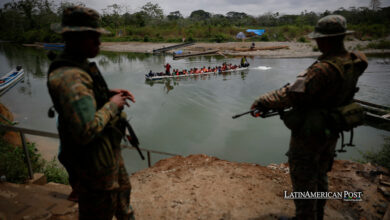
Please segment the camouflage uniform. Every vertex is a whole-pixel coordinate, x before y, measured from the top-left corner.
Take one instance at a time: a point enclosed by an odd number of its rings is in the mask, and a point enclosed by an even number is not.
[[[111,219],[114,215],[119,219],[129,219],[132,215],[132,211],[129,205],[131,186],[121,153],[120,143],[124,133],[124,124],[120,121],[127,116],[120,112],[116,104],[109,101],[110,95],[108,88],[95,63],[89,63],[86,58],[80,58],[74,53],[70,53],[66,50],[51,64],[48,73],[48,89],[56,110],[59,114],[58,126],[61,144],[61,150],[59,158],[66,168],[69,174],[72,187],[76,187],[79,192],[79,219]],[[70,31],[94,31],[104,33],[104,30],[97,27],[98,14],[94,10],[76,6],[65,9],[63,16],[62,29],[56,32],[62,33]],[[84,22],[80,26],[79,22]]]
[[[295,83],[261,96],[254,102],[254,106],[265,109],[274,109],[278,110],[292,107],[291,111],[281,116],[285,123],[291,130],[290,148],[287,154],[290,167],[290,174],[294,192],[323,192],[328,191],[328,185],[327,172],[331,171],[339,131],[332,125],[329,114],[330,110],[350,103],[356,91],[357,78],[363,73],[367,66],[367,61],[363,53],[356,52],[350,53],[345,50],[344,54],[329,56],[324,54],[304,72],[299,74]],[[296,208],[296,218],[301,219],[323,219],[325,200],[294,200]],[[332,15],[322,18],[317,24],[315,32],[311,34],[311,38],[335,36],[335,31],[325,31],[335,27],[344,27],[337,32],[344,34],[349,32],[345,30],[345,19],[340,16]]]

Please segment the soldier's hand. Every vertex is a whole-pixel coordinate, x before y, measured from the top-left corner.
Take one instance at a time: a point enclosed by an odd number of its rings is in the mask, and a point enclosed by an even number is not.
[[[252,117],[259,117],[260,115],[260,111],[257,109],[255,104],[252,104],[251,108],[249,109],[253,112],[251,112]]]
[[[113,93],[119,94],[117,93],[123,94],[121,95],[127,97],[125,98],[133,102],[134,103],[135,103],[135,99],[133,94],[129,91],[124,89],[111,89],[110,91]]]
[[[127,102],[127,97],[122,95],[121,93],[118,93],[114,95],[110,98],[110,101],[116,104],[121,111],[123,109],[126,104],[126,106],[130,106]]]
[[[251,106],[250,110],[252,110],[251,114],[253,118],[254,117],[257,117],[265,115],[265,113],[269,110],[263,106],[260,101],[256,100]]]

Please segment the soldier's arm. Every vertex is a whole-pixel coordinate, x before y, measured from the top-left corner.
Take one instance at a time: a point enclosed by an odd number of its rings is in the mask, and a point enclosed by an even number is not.
[[[261,96],[257,99],[255,101],[254,105],[256,106],[260,104],[261,102],[261,106],[267,109],[282,109],[287,108],[291,106],[291,101],[288,96],[288,91],[290,86],[286,86],[271,92],[269,92]]]
[[[100,109],[96,110],[96,103],[93,90],[93,82],[90,76],[86,73],[79,69],[72,68],[64,72],[61,78],[61,81],[58,88],[61,92],[60,96],[62,97],[61,103],[63,110],[64,118],[69,124],[70,131],[74,140],[79,144],[83,145],[87,144],[98,135],[102,132],[104,128],[111,119],[117,115],[118,111],[117,105],[112,102],[105,103]]]
[[[338,76],[337,71],[333,67],[326,63],[319,62],[315,64],[302,73],[298,75],[296,80],[293,84],[265,94],[261,96],[256,100],[254,104],[261,103],[262,106],[268,109],[282,109],[294,106],[298,106],[307,105],[314,101],[318,101],[318,94],[323,91],[324,88],[328,87],[331,83],[336,81]]]

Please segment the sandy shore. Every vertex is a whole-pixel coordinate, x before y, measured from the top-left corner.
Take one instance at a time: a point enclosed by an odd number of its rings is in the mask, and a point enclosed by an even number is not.
[[[288,49],[267,50],[247,51],[243,52],[234,50],[237,49],[250,48],[251,42],[238,42],[216,43],[196,43],[191,46],[174,50],[183,50],[183,52],[198,52],[218,49],[222,54],[236,56],[241,56],[245,55],[250,56],[259,56],[265,58],[279,58],[314,57],[319,56],[320,52],[312,51],[316,44],[314,41],[305,43],[295,42],[256,42],[256,48],[272,47],[279,46],[288,46]],[[150,53],[155,49],[176,45],[176,43],[161,43],[139,42],[103,42],[101,45],[101,51],[122,52],[127,52]],[[357,48],[363,48],[368,45],[369,41],[359,41],[356,40],[352,41],[346,41],[345,43],[347,50],[357,50]],[[371,50],[363,50],[366,54],[381,53],[390,53],[390,50],[369,49]],[[170,51],[171,54],[174,51]]]

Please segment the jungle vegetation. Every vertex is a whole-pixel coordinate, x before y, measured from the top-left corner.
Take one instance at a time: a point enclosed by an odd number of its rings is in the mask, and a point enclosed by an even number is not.
[[[367,7],[340,8],[334,11],[315,12],[305,10],[299,14],[282,14],[278,12],[258,15],[250,15],[243,12],[230,11],[225,14],[216,14],[202,10],[194,10],[188,17],[184,17],[179,10],[165,13],[159,5],[148,2],[138,11],[130,12],[126,6],[115,4],[109,5],[101,11],[102,19],[102,26],[109,30],[112,34],[102,37],[103,41],[133,41],[156,42],[170,42],[193,41],[214,42],[239,41],[235,37],[238,32],[244,32],[247,28],[267,30],[263,36],[251,37],[251,41],[307,41],[305,35],[312,31],[317,20],[325,15],[334,14],[344,15],[348,22],[348,28],[354,30],[356,38],[362,40],[375,40],[387,37],[390,32],[390,7],[380,8],[380,0],[372,0]],[[58,5],[48,0],[14,0],[5,4],[0,10],[0,40],[24,43],[41,42],[61,42],[61,36],[51,31],[50,24],[61,21],[61,14],[64,8],[74,3],[62,2]]]

